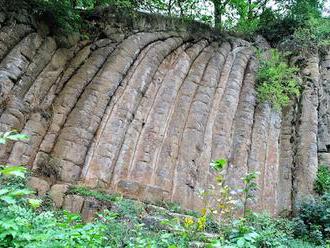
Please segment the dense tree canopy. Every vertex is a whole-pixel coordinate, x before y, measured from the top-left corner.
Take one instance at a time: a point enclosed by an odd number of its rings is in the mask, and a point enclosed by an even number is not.
[[[321,18],[322,14],[326,12],[325,3],[326,0],[279,0],[275,1],[271,0],[34,0],[28,1],[33,7],[34,11],[38,14],[50,13],[55,17],[57,25],[65,29],[73,29],[77,27],[80,21],[80,12],[91,10],[99,6],[114,5],[119,8],[124,8],[128,10],[136,10],[170,16],[175,16],[183,18],[187,20],[195,20],[207,23],[219,29],[234,31],[244,34],[250,35],[256,32],[263,34],[271,40],[278,41],[277,35],[284,36],[291,35],[296,29],[310,25],[311,20]]]

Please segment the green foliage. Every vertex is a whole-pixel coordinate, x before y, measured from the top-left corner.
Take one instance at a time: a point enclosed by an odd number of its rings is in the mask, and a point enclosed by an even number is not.
[[[221,225],[221,233],[219,239],[212,241],[208,247],[224,247],[228,248],[247,247],[255,248],[259,247],[276,248],[305,247],[316,247],[315,245],[294,238],[294,222],[287,219],[279,218],[273,218],[266,214],[259,214],[253,213],[243,218],[237,219],[225,225]]]
[[[296,74],[298,72],[298,68],[289,66],[282,55],[276,50],[272,48],[271,53],[269,58],[263,58],[259,56],[260,60],[260,66],[257,75],[257,88],[258,98],[260,102],[269,102],[278,110],[287,105],[288,105],[290,98],[294,97],[298,97],[300,94],[300,86],[299,86]]]
[[[26,187],[24,182],[26,171],[25,167],[15,166],[0,166],[0,247],[23,247],[27,248],[48,247],[101,247],[103,240],[103,226],[97,224],[82,224],[80,218],[64,211],[62,215],[56,217],[55,213],[50,211],[42,212],[37,211],[41,204],[41,199],[29,198],[34,192]],[[0,135],[2,143],[3,144],[10,140],[25,140],[29,137],[13,132],[8,132]]]
[[[243,33],[245,36],[250,37],[259,29],[260,23],[260,15],[265,11],[264,6],[266,1],[252,1],[233,0],[229,1],[232,8],[234,12],[236,12],[238,17],[236,17],[237,21],[235,25],[232,27],[235,31],[239,33]],[[267,7],[266,10],[268,10]]]
[[[220,195],[209,194],[208,196],[212,198],[216,197],[221,206],[217,209],[210,207],[211,211],[204,210],[207,212],[219,214],[223,217],[216,220],[215,228],[210,229],[219,231],[219,238],[215,240],[210,240],[209,247],[249,247],[253,248],[262,247],[317,247],[317,245],[325,245],[325,241],[328,237],[330,228],[329,209],[330,205],[328,199],[323,196],[321,205],[319,201],[316,205],[306,204],[301,206],[299,212],[299,216],[292,221],[288,219],[274,218],[264,214],[257,214],[248,209],[246,203],[254,200],[256,190],[258,190],[258,186],[256,182],[257,176],[257,172],[251,172],[242,178],[244,187],[236,190],[236,196],[227,196],[239,201],[243,200],[244,206],[244,218],[234,218],[233,211],[240,209],[235,207],[231,208],[229,217],[224,220],[222,211],[230,206],[223,199],[230,199]],[[212,163],[213,168],[218,168],[217,172],[222,173],[228,161],[224,160],[218,160]],[[189,230],[196,230],[196,220],[190,220],[190,229],[185,225],[182,226]],[[223,183],[224,176],[217,174],[217,182]],[[205,229],[208,230],[206,218],[205,225]],[[303,229],[299,234],[299,228]],[[210,215],[205,215],[208,219]],[[197,236],[194,232],[192,235]],[[220,189],[224,189],[223,185]]]
[[[240,219],[242,220],[235,220],[225,229],[227,233],[225,231],[225,237],[227,238],[225,242],[228,245],[233,245],[236,247],[247,247],[247,248],[251,247],[256,247],[257,241],[260,235],[257,233],[254,227],[246,224],[244,219]]]
[[[317,244],[321,245],[325,245],[325,243],[330,241],[330,193],[326,193],[318,199],[313,199],[304,201],[300,204],[296,218],[294,219],[295,227],[295,235],[298,237],[309,240]]]
[[[10,166],[4,167],[0,168],[0,176],[14,176],[23,178],[25,177],[26,169],[26,168],[19,166]]]
[[[234,30],[240,34],[243,34],[245,38],[249,39],[253,38],[253,37],[259,28],[260,26],[260,20],[258,19],[253,19],[251,20],[239,20],[239,21],[234,29]]]
[[[97,191],[82,187],[72,187],[68,193],[97,198],[96,199],[102,201],[111,202],[111,210],[106,210],[102,213],[91,223],[84,223],[79,215],[63,211],[43,210],[40,199],[30,196],[33,192],[25,187],[26,170],[18,166],[0,166],[0,247],[35,248],[49,247],[53,248],[72,247],[83,248],[116,247],[185,248],[191,247],[191,241],[203,241],[207,247],[240,247],[245,248],[274,247],[317,247],[303,240],[307,240],[323,245],[329,237],[330,223],[330,195],[325,194],[319,201],[304,203],[300,208],[297,218],[292,221],[285,219],[276,219],[268,216],[253,213],[241,218],[236,218],[232,214],[226,222],[216,219],[204,209],[198,216],[190,216],[170,218],[158,217],[162,221],[157,224],[149,223],[145,217],[149,214],[145,204],[118,196],[109,195],[104,192]],[[255,190],[259,187],[255,182],[257,174],[253,172],[248,174],[242,179],[245,186],[242,191],[246,199],[253,199]],[[223,173],[228,160],[215,160],[212,165],[218,173],[217,183],[223,184]],[[166,203],[168,209],[183,210],[176,204]],[[216,236],[211,238],[204,234],[205,231],[213,231]],[[4,142],[10,140],[10,134],[4,137]],[[16,136],[15,140],[25,139],[26,137]],[[299,236],[302,240],[297,240],[294,235]],[[224,192],[229,195],[229,187]]]
[[[296,0],[292,1],[279,1],[279,7],[280,7],[278,11],[265,11],[262,15],[260,28],[257,32],[262,34],[269,41],[274,45],[281,43],[285,44],[287,50],[291,52],[312,51],[329,44],[330,30],[330,22],[329,17],[322,17],[322,12],[325,8],[323,1],[315,0]]]
[[[78,11],[75,10],[70,0],[65,0],[61,1],[53,0],[50,1],[46,0],[32,0],[30,4],[35,14],[39,17],[43,19],[50,25],[52,29],[59,29],[62,31],[68,32],[77,31],[79,27],[80,21],[81,23],[81,18]]]
[[[315,190],[318,194],[322,195],[325,193],[330,193],[330,170],[328,166],[322,165],[320,166],[319,166],[316,178],[314,185],[315,186]]]
[[[27,197],[35,192],[31,190],[26,188],[25,187],[22,179],[24,179],[26,170],[24,167],[16,166],[0,166],[0,185],[2,186],[0,189],[0,206],[6,207],[10,207],[18,204],[22,204],[36,208],[40,205],[41,201],[35,199],[31,199]]]
[[[163,248],[190,247],[190,241],[203,241],[208,243],[208,247],[305,247],[316,247],[306,243],[296,240],[292,236],[292,222],[282,219],[274,219],[265,215],[250,214],[246,218],[230,221],[224,225],[214,224],[219,227],[212,229],[219,232],[217,239],[205,238],[203,234],[210,216],[202,215],[198,218],[188,217],[181,219],[177,218],[161,222],[168,228],[158,229],[153,226],[145,225],[142,220],[145,213],[144,205],[128,199],[116,198],[111,211],[107,210],[91,223],[84,224],[78,215],[67,212],[38,211],[34,208],[18,202],[9,206],[0,203],[0,247],[49,247],[53,248],[68,247],[156,247]]]
[[[68,192],[68,194],[75,194],[87,197],[93,197],[98,200],[100,201],[111,202],[116,201],[119,197],[119,195],[114,195],[108,194],[104,192],[95,190],[82,186],[71,186]]]
[[[23,178],[24,180],[26,172],[26,168],[19,166],[0,165],[0,185],[3,185],[0,189],[0,206],[9,206],[14,205],[20,202],[28,203],[32,206],[36,206],[38,202],[33,200],[24,198],[24,197],[34,193],[33,191],[28,189],[23,186],[25,185],[21,183]],[[8,131],[10,132],[0,133],[0,144],[5,144],[9,141],[16,141],[29,139],[27,135],[17,133],[16,131]]]
[[[219,159],[211,162],[211,167],[217,171],[220,172],[224,169],[228,162],[226,159]]]
[[[73,214],[66,211],[55,212],[53,211],[44,211],[40,208],[41,202],[38,198],[28,198],[33,192],[25,187],[26,168],[17,166],[0,166],[0,247],[35,248],[51,247],[49,248],[75,247],[79,248],[118,247],[178,247],[188,247],[188,241],[179,235],[165,231],[160,231],[150,230],[144,226],[140,218],[143,214],[144,209],[144,205],[131,200],[121,198],[108,195],[102,192],[95,191],[81,187],[71,188],[70,193],[76,193],[85,196],[90,196],[102,201],[112,201],[116,212],[107,211],[92,223],[83,223],[79,215]],[[26,139],[26,137],[11,133],[1,134],[4,144],[9,140],[19,140]]]
[[[321,46],[329,44],[329,19],[320,16],[324,8],[322,1],[318,0],[283,0],[273,2],[269,0],[254,0],[250,1],[240,0],[182,0],[178,1],[174,0],[30,0],[14,0],[16,5],[21,6],[15,2],[24,2],[29,4],[34,13],[49,24],[52,30],[68,33],[75,31],[84,30],[84,18],[85,14],[99,6],[111,5],[118,9],[123,10],[124,15],[130,15],[136,10],[170,16],[180,17],[184,20],[194,20],[206,23],[217,28],[237,33],[245,38],[252,39],[256,33],[264,35],[274,46],[285,40],[292,42],[296,44],[296,50],[309,48],[311,46]]]
[[[172,1],[164,0],[147,0],[143,1],[140,1],[138,5],[138,10],[143,10],[148,12],[160,14],[172,17],[179,17],[185,20],[189,21],[194,20],[209,24],[213,23],[212,22],[212,14],[210,13],[211,1],[207,0],[184,0],[176,1],[170,0]]]
[[[244,216],[248,214],[250,211],[247,206],[248,203],[253,202],[255,194],[259,187],[256,182],[258,172],[251,172],[247,174],[242,178],[243,188],[241,189],[234,189],[225,184],[225,169],[228,163],[227,159],[219,159],[211,162],[210,166],[215,170],[216,174],[215,177],[216,185],[210,185],[208,190],[201,190],[200,195],[204,203],[204,208],[202,211],[202,216],[207,216],[214,220],[218,219],[218,222],[225,223],[232,221],[232,217],[237,211],[244,212]],[[207,226],[208,222],[206,218],[205,225],[206,223],[205,229]]]
[[[301,24],[291,18],[287,16],[284,16],[271,10],[265,10],[260,17],[260,25],[257,31],[256,32],[260,34],[274,47],[281,43],[285,37],[290,37],[294,32],[297,28],[301,26]]]
[[[173,212],[182,213],[183,213],[184,210],[182,208],[180,204],[176,202],[166,201],[159,201],[155,203],[156,205],[167,209]]]
[[[142,215],[145,210],[144,208],[144,204],[141,202],[139,202],[128,199],[121,198],[120,200],[114,203],[114,204],[116,207],[116,211],[120,216],[125,217],[129,217],[132,221],[136,221],[136,217],[137,218]]]
[[[286,244],[293,239],[293,223],[287,219],[277,218],[272,218],[268,215],[264,214],[256,214],[254,213],[246,217],[246,221],[247,225],[252,226],[258,234],[256,241],[258,247],[285,247]]]
[[[178,247],[188,247],[187,241],[178,235],[164,231],[149,230],[139,219],[141,207],[136,203],[129,200],[124,200],[116,202],[116,212],[106,211],[91,223],[83,223],[79,215],[73,214],[65,211],[57,213],[50,211],[35,211],[34,209],[15,204],[10,207],[2,207],[0,210],[0,247],[32,247],[30,248],[45,247],[59,248],[66,247],[85,247],[87,248],[94,247],[168,247],[174,244],[181,245]]]
[[[148,247],[152,248],[161,247],[167,248],[172,247],[188,247],[188,242],[178,235],[174,233],[172,233],[162,230],[150,230],[143,224],[135,221],[131,222],[126,216],[109,211],[105,211],[100,217],[102,218],[102,222],[106,227],[106,234],[108,237],[107,243],[108,247],[137,247],[141,248]]]
[[[128,9],[132,10],[136,7],[135,0],[30,0],[29,3],[35,15],[44,20],[50,25],[52,29],[55,29],[65,33],[71,33],[69,32],[79,31],[83,24],[83,20],[81,14],[93,9],[97,6],[108,5],[114,6],[120,9]]]
[[[15,131],[7,131],[9,132],[1,133],[0,134],[0,145],[3,144],[4,144],[11,140],[11,141],[26,140],[29,138],[28,136],[24,134],[20,134]]]
[[[254,172],[250,172],[242,178],[244,185],[243,191],[244,203],[244,215],[246,216],[251,210],[250,211],[247,207],[247,203],[253,202],[255,200],[255,196],[256,192],[259,188],[259,187],[256,182],[256,181],[258,174],[257,172],[253,171]]]
[[[58,218],[53,212],[43,212],[39,213],[32,209],[17,205],[14,205],[9,208],[0,208],[0,247],[34,247],[32,248],[43,247],[101,247],[104,242],[104,227],[98,223],[88,224],[83,224],[80,219],[72,214],[65,212]]]
[[[293,40],[295,44],[295,48],[299,51],[308,51],[314,48],[315,49],[321,48],[324,46],[330,45],[330,19],[311,16],[305,23],[302,27],[297,28],[293,34]]]

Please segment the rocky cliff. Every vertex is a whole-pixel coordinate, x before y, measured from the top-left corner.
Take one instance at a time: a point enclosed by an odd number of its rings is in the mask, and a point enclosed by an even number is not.
[[[292,103],[280,113],[275,111],[267,104],[259,104],[256,99],[255,80],[258,65],[253,44],[239,39],[219,34],[198,24],[187,25],[176,20],[144,15],[124,20],[113,15],[109,11],[104,13],[99,25],[103,33],[97,39],[80,41],[73,35],[63,41],[51,35],[27,14],[1,11],[0,19],[0,132],[15,129],[31,136],[28,141],[11,143],[0,150],[0,161],[15,164],[24,164],[31,167],[35,175],[35,184],[44,186],[46,190],[69,183],[101,188],[111,192],[120,192],[128,196],[148,201],[167,200],[177,201],[187,208],[200,208],[202,204],[197,192],[214,182],[214,173],[209,166],[211,160],[228,157],[229,163],[226,173],[226,181],[230,186],[240,187],[242,177],[249,171],[259,171],[256,209],[268,211],[273,214],[290,211],[297,200],[313,192],[313,183],[319,163],[330,164],[330,89],[330,52],[324,56],[312,55],[303,58],[301,79],[304,90],[299,100]]]

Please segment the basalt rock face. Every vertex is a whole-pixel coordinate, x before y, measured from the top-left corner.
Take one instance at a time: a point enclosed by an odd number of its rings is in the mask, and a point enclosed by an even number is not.
[[[285,210],[290,211],[297,200],[313,192],[313,183],[319,162],[330,163],[330,113],[328,107],[330,100],[330,53],[324,57],[312,56],[306,58],[301,78],[304,89],[301,98],[279,113],[266,104],[257,103],[255,85],[258,62],[255,56],[253,45],[242,40],[217,34],[198,25],[187,25],[174,20],[144,15],[132,22],[115,20],[110,11],[106,13],[106,22],[102,21],[103,37],[90,41],[75,41],[73,35],[65,48],[46,32],[41,33],[32,19],[21,13],[0,12],[0,132],[15,129],[31,136],[28,141],[10,143],[0,149],[0,161],[12,164],[25,164],[35,171],[34,185],[40,184],[54,192],[59,188],[66,188],[66,184],[82,184],[124,194],[138,199],[151,201],[166,200],[176,201],[188,208],[201,208],[203,204],[199,196],[199,189],[205,189],[214,182],[214,173],[209,165],[211,160],[228,157],[229,163],[226,173],[226,182],[235,189],[242,186],[242,178],[248,171],[260,171],[257,181],[261,188],[256,193],[256,201],[254,209],[277,214]]]

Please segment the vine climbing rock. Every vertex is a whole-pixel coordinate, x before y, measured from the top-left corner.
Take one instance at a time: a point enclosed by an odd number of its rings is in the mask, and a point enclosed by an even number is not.
[[[324,58],[314,54],[307,58],[301,76],[304,90],[300,99],[292,103],[281,112],[276,112],[266,103],[258,103],[256,95],[256,75],[258,64],[253,45],[246,41],[215,32],[210,28],[197,23],[185,24],[179,20],[141,14],[132,22],[124,21],[106,12],[99,21],[102,32],[98,39],[78,41],[71,37],[70,44],[64,47],[54,37],[38,31],[38,26],[30,16],[2,10],[0,22],[0,133],[14,129],[29,135],[31,139],[8,144],[0,149],[0,161],[12,164],[24,164],[30,167],[35,174],[31,185],[37,188],[39,177],[44,189],[49,189],[59,207],[64,204],[71,209],[82,209],[83,200],[79,199],[80,207],[74,206],[73,199],[65,199],[65,192],[69,184],[80,184],[104,189],[109,192],[119,192],[130,197],[148,201],[169,200],[178,202],[187,208],[198,209],[204,206],[199,194],[200,189],[207,189],[214,181],[214,171],[209,165],[212,160],[226,157],[229,162],[226,172],[226,183],[233,188],[242,188],[242,177],[248,172],[259,171],[257,181],[260,187],[256,194],[254,209],[267,211],[273,214],[290,211],[299,199],[313,193],[313,183],[319,163],[328,163],[330,159],[329,142],[329,109],[330,51]]]

